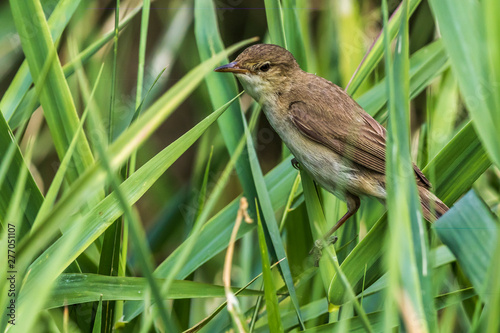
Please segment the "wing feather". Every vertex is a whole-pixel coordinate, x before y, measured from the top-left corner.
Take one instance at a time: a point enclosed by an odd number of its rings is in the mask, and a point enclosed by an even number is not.
[[[290,104],[289,109],[292,122],[299,130],[303,134],[310,139],[327,147],[341,156],[353,162],[378,173],[385,174],[386,129],[369,115],[358,105],[353,101],[352,105],[343,105],[340,113],[328,112],[302,102],[294,102]],[[425,177],[415,164],[412,165],[419,185],[430,188],[431,184]]]

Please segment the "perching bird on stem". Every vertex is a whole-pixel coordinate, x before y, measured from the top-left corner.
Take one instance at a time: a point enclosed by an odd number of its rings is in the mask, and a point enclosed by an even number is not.
[[[342,89],[325,79],[301,70],[293,55],[285,49],[276,45],[266,44],[258,44],[247,48],[233,62],[215,69],[216,72],[229,72],[235,74],[248,94],[260,104],[269,122],[295,157],[293,163],[298,162],[312,177],[318,184],[347,203],[348,212],[341,218],[325,237],[329,237],[359,209],[361,196],[372,196],[384,201],[386,197],[386,188],[385,173],[386,129],[367,113]],[[415,164],[413,164],[414,172],[423,213],[426,220],[434,221],[447,211],[448,207],[438,198],[429,191],[431,184]]]

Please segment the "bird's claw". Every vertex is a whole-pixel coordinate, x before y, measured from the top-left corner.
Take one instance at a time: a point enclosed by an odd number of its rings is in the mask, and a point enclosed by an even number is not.
[[[319,266],[319,262],[321,258],[323,248],[332,244],[335,244],[339,237],[335,236],[331,236],[326,240],[322,240],[320,239],[315,241],[314,247],[310,250],[309,254],[313,257],[314,261],[314,265],[317,267]]]
[[[291,161],[292,166],[296,169],[299,170],[300,166],[299,162],[298,161],[296,158],[293,158]]]

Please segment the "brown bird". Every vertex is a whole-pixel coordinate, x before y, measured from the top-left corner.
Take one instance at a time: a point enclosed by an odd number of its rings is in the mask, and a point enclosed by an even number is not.
[[[367,113],[342,89],[328,80],[302,70],[291,53],[280,46],[268,44],[259,44],[246,48],[233,62],[215,69],[216,72],[227,72],[234,73],[248,94],[260,104],[269,122],[295,157],[292,163],[297,168],[297,162],[324,188],[347,203],[348,212],[341,218],[325,237],[329,236],[358,211],[361,196],[373,196],[384,202],[386,195],[385,167],[386,145],[386,129]],[[415,164],[412,164],[425,220],[433,222],[449,209],[442,201],[429,191],[431,184]]]

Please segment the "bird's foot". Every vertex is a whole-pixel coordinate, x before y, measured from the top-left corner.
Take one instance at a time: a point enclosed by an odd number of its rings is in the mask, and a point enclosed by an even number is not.
[[[291,161],[292,166],[296,169],[299,170],[300,166],[299,162],[298,161],[296,158],[293,158]]]
[[[324,240],[320,239],[315,241],[314,247],[310,250],[309,254],[313,257],[314,261],[314,265],[317,267],[319,266],[319,262],[322,256],[322,251],[325,246],[328,246],[337,242],[338,238],[338,237],[333,235],[328,238],[328,239]]]

